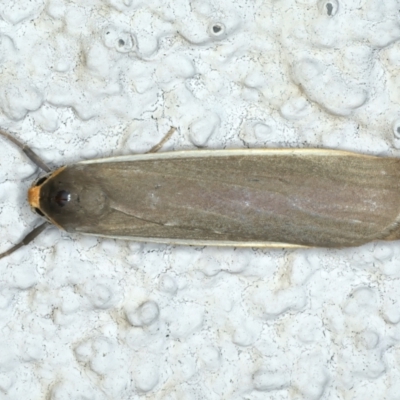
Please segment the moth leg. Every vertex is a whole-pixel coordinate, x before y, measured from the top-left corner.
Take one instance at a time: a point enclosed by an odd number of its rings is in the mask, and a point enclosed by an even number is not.
[[[1,130],[0,129],[0,134],[2,135],[12,142],[20,148],[22,149],[22,150],[28,158],[40,168],[46,172],[50,172],[51,170],[43,161],[30,147],[25,144],[24,144],[17,139],[11,135]]]
[[[172,135],[176,130],[176,128],[175,127],[171,127],[169,131],[167,133],[161,140],[159,143],[154,146],[148,151],[145,153],[154,153],[161,149],[162,146],[169,140]]]
[[[25,236],[23,240],[5,252],[1,253],[0,254],[0,259],[9,255],[17,250],[22,247],[28,244],[32,241],[38,236],[39,236],[42,231],[48,226],[51,225],[47,222],[42,223],[42,224],[35,228]]]

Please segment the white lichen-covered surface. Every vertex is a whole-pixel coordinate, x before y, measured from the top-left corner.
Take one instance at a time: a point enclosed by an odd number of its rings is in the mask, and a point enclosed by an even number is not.
[[[379,243],[346,250],[276,250],[200,248],[147,244],[68,235],[52,227],[28,246],[0,261],[0,399],[166,399],[252,399],[400,399],[400,243]],[[178,130],[162,151],[199,148],[288,147],[321,147],[353,150],[370,154],[400,156],[400,0],[147,0],[0,0],[0,126],[28,144],[52,167],[85,159],[147,151],[174,125]],[[0,138],[0,251],[6,250],[39,221],[26,204],[26,190],[39,172],[14,145]]]

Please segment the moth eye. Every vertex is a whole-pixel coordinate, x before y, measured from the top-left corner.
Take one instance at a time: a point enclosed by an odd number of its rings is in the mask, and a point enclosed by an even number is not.
[[[68,191],[64,190],[58,191],[55,197],[55,201],[58,206],[63,207],[71,200],[71,195]]]

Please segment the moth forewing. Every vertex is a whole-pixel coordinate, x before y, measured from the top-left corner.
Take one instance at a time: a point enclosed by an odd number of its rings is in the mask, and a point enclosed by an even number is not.
[[[68,231],[107,236],[168,243],[207,245],[227,245],[256,247],[305,246],[338,247],[357,246],[372,240],[385,239],[389,235],[393,236],[400,210],[399,163],[397,159],[355,154],[348,152],[314,149],[257,149],[253,150],[224,150],[190,151],[126,156],[84,161],[68,167],[57,176],[57,183],[50,180],[44,183],[42,189],[46,199],[56,198],[57,193],[65,191],[71,194],[71,201],[61,207],[54,202],[40,204],[44,214]]]

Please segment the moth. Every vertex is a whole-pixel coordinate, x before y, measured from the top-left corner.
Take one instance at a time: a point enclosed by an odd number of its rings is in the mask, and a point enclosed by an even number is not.
[[[34,211],[46,220],[26,236],[22,241],[0,256],[4,257],[34,239],[51,223],[68,232],[144,242],[152,242],[182,245],[250,247],[318,247],[337,248],[357,246],[376,240],[396,240],[400,238],[400,160],[392,157],[380,157],[326,149],[252,149],[179,151],[160,153],[156,152],[174,132],[173,127],[161,142],[148,153],[88,160],[61,167],[52,172],[33,151],[6,132],[0,132],[24,150],[27,156],[47,173],[34,182],[28,192],[28,200]]]

